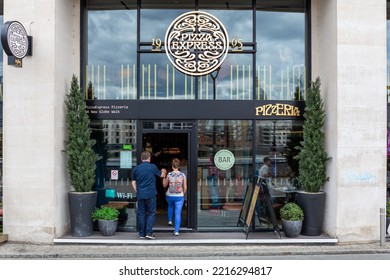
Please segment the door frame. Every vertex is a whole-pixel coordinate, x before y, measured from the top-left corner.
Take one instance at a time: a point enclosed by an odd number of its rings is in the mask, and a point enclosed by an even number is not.
[[[188,149],[187,153],[188,157],[187,162],[187,221],[188,219],[187,229],[192,230],[197,230],[197,199],[198,195],[197,190],[197,160],[198,156],[196,146],[197,148],[197,139],[196,135],[197,127],[197,122],[194,120],[137,120],[137,133],[136,137],[137,139],[136,143],[137,149],[137,162],[140,163],[140,157],[142,152],[143,146],[143,135],[149,133],[173,134],[177,133],[186,134],[188,135],[187,140],[188,141],[187,145]],[[164,129],[148,128],[144,128],[144,122],[159,122],[192,123],[191,128],[177,129]]]

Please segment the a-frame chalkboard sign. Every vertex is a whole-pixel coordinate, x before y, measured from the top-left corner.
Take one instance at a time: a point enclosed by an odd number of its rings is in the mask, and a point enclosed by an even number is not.
[[[249,207],[251,203],[250,203],[251,201],[254,188],[253,189],[253,184],[248,184],[245,194],[242,208],[240,212],[239,218],[237,224],[237,226],[245,226],[248,215]]]
[[[243,206],[241,211],[237,225],[244,225],[244,231],[246,234],[246,239],[247,239],[253,219],[253,216],[257,200],[259,197],[260,190],[264,195],[264,201],[270,217],[274,229],[275,235],[276,233],[280,239],[281,237],[280,230],[278,226],[275,212],[273,207],[266,180],[258,178],[256,186],[252,187],[248,186],[245,194]]]

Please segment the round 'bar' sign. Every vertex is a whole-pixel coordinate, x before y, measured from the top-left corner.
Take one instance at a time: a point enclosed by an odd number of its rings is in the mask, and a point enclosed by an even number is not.
[[[211,73],[219,68],[225,59],[228,52],[229,42],[228,35],[224,26],[217,18],[205,12],[195,11],[182,14],[172,22],[167,31],[165,37],[165,43],[166,53],[170,61],[176,69],[186,74],[193,76],[201,76]]]
[[[224,149],[217,152],[214,157],[214,163],[216,166],[218,168],[222,170],[227,170],[233,167],[233,166],[235,162],[235,158],[234,154],[231,151]]]
[[[3,26],[1,32],[1,41],[4,50],[8,56],[13,56],[20,59],[24,58],[26,56],[29,49],[29,45],[28,36],[26,31],[24,27],[20,22],[16,21],[7,21]]]

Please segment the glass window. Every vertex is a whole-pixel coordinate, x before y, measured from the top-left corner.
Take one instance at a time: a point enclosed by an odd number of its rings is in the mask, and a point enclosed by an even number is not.
[[[256,39],[257,43],[256,64],[256,91],[255,95],[257,100],[304,100],[304,96],[306,81],[305,54],[305,13],[280,12],[258,11],[256,15]]]
[[[157,44],[162,45],[165,39],[165,35],[170,24],[180,15],[188,11],[186,10],[164,10],[164,17],[161,17],[161,10],[152,10],[142,9],[140,21],[141,30],[140,34],[141,38],[141,48],[147,52],[141,52],[140,59],[140,99],[195,99],[195,78],[184,74],[174,68],[163,50],[163,47],[156,47]]]
[[[226,28],[231,46],[230,51],[221,67],[213,73],[200,77],[187,76],[173,68],[165,54],[164,45],[166,31],[170,25],[179,15],[195,9],[195,2],[177,1],[141,1],[140,18],[138,19],[135,1],[121,1],[121,5],[104,6],[88,1],[88,44],[85,86],[87,99],[196,99],[245,100],[249,99],[268,100],[304,100],[306,79],[305,56],[305,18],[304,1],[296,1],[293,6],[281,8],[274,5],[269,1],[257,1],[256,23],[256,35],[254,31],[252,1],[232,1],[228,3],[223,1],[198,1],[198,8],[215,16]],[[140,24],[139,53],[139,69],[137,69],[137,28],[138,20]],[[251,52],[255,50],[256,65],[253,64],[254,56]]]
[[[199,92],[199,99],[239,100],[249,100],[253,99],[253,58],[252,54],[245,54],[236,50],[244,50],[248,49],[247,47],[235,48],[230,47],[236,51],[229,53],[218,72],[212,73],[201,78]],[[250,10],[210,10],[205,11],[215,16],[225,27],[229,36],[229,42],[242,43],[253,42],[253,12]],[[226,9],[226,3],[223,3],[221,8]]]
[[[253,42],[253,12],[250,10],[204,10],[217,18],[223,24],[227,31],[230,40],[233,38],[241,39],[243,43],[244,42]]]
[[[125,206],[121,211],[118,223],[119,228],[128,228],[135,229],[136,225],[135,208],[136,194],[131,185],[131,169],[137,165],[136,150],[136,121],[130,120],[92,120],[91,125],[92,133],[91,137],[96,140],[95,150],[103,157],[97,163],[95,189],[98,193],[98,197],[97,208],[104,204],[113,203],[121,204]]]
[[[252,0],[233,0],[228,1],[224,0],[215,0],[211,1],[207,0],[198,0],[198,5],[199,9],[226,9],[224,10],[233,9],[243,9],[243,8],[247,9],[251,9],[252,7]]]
[[[165,53],[158,54],[152,53],[143,53],[140,58],[141,63],[140,82],[140,99],[195,99],[195,77],[186,75],[175,69],[169,61]]]
[[[209,100],[213,99],[226,100],[253,100],[253,72],[252,55],[244,54],[228,54],[224,62],[221,66],[219,70],[199,78],[199,88],[198,90],[199,94],[198,98]]]
[[[186,12],[191,10],[178,10],[180,9],[174,10],[156,10],[142,9],[140,12],[140,30],[141,28],[140,37],[140,42],[152,42],[153,39],[160,39],[164,42],[165,35],[167,30],[170,25],[177,17]]]
[[[257,0],[256,1],[256,9],[259,10],[273,11],[284,12],[302,12],[305,6],[305,2],[307,2],[307,0],[282,1]]]
[[[137,19],[135,10],[105,10],[90,11],[88,13],[88,61],[86,67],[86,83],[84,89],[87,89],[86,96],[87,99],[136,99],[137,95],[137,71],[136,67],[137,57],[136,47],[137,39]]]
[[[253,140],[252,121],[234,120],[208,120],[198,122],[198,209],[198,227],[237,227],[238,220],[244,195],[252,174],[252,148]],[[217,152],[226,149],[233,153],[235,160],[233,167],[227,170],[222,170],[218,168],[214,161],[214,157]]]
[[[179,8],[194,9],[195,7],[195,1],[193,0],[192,1],[188,0],[174,0],[176,1],[168,0],[141,0],[141,8],[144,9],[149,9],[153,8],[153,9],[157,8],[162,9],[168,9]]]
[[[137,7],[137,0],[131,0],[117,1],[97,0],[86,0],[86,5],[89,10],[105,10],[110,9],[114,10],[121,9],[121,10],[126,9],[136,9]]]
[[[277,217],[279,209],[285,202],[294,201],[294,197],[295,193],[300,187],[298,179],[299,172],[298,165],[298,161],[294,158],[298,153],[297,147],[303,139],[302,121],[282,120],[276,120],[270,121],[267,120],[263,121],[256,121],[256,176],[260,176],[260,169],[264,164],[268,157],[271,161],[271,165],[267,167],[270,176],[267,180],[270,193]],[[256,225],[260,225],[260,221],[267,218],[264,204],[259,203],[255,210],[258,218],[255,221]],[[263,227],[265,224],[261,223]]]

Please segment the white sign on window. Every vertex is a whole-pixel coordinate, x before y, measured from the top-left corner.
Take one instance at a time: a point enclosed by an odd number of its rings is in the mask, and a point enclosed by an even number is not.
[[[132,152],[130,151],[120,151],[120,168],[132,168]]]
[[[111,170],[111,180],[118,180],[118,172],[119,174],[118,170]]]

